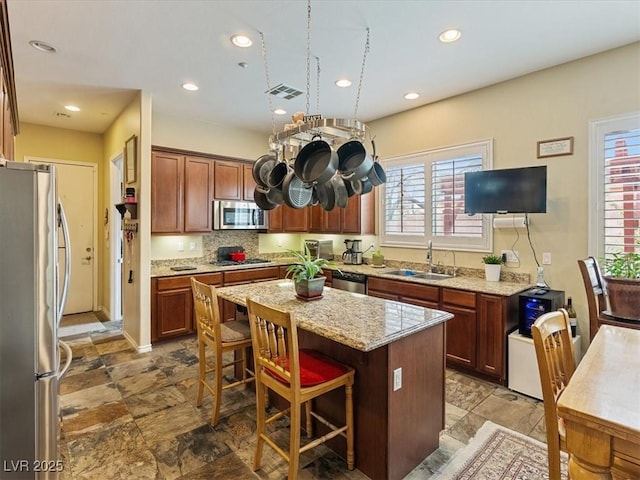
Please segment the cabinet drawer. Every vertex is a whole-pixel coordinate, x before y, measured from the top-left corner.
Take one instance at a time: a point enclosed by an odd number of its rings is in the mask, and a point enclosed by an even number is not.
[[[182,288],[191,288],[190,275],[183,275],[181,276],[158,278],[157,281],[157,290],[160,291],[177,289]],[[222,273],[213,273],[209,274],[205,274],[193,275],[197,280],[203,283],[218,286],[222,286]]]
[[[454,289],[444,288],[442,290],[442,301],[443,305],[447,304],[452,305],[456,305],[473,309],[477,308],[476,307],[476,294],[473,292],[463,291]]]
[[[439,287],[430,286],[407,282],[390,280],[373,277],[368,277],[368,289],[373,292],[379,293],[384,292],[397,296],[417,299],[437,303],[439,302]]]
[[[279,268],[275,265],[274,267],[260,268],[244,270],[224,272],[224,285],[229,285],[275,279],[279,279]]]

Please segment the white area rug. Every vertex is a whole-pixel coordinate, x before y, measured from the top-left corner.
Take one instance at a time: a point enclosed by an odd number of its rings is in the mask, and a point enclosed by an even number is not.
[[[83,334],[95,332],[105,331],[106,329],[93,313],[80,313],[82,314],[67,315],[63,317],[58,333],[59,338],[63,338]]]
[[[532,438],[487,421],[478,431],[475,437],[444,466],[440,474],[433,475],[435,480],[537,480],[548,479],[547,445]],[[567,455],[561,452],[561,464],[562,480],[566,479],[567,463]]]

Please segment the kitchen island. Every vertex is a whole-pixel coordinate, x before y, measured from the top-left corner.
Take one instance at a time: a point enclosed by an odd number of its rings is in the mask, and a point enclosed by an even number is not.
[[[291,312],[297,323],[300,347],[316,349],[341,362],[351,365],[356,371],[354,390],[355,448],[356,467],[372,479],[401,479],[439,446],[439,433],[444,428],[445,322],[454,316],[446,312],[325,287],[322,299],[308,302],[296,299],[292,281],[275,280],[266,282],[217,288],[218,297],[245,306],[247,296],[266,305]],[[316,408],[336,422],[344,421],[344,393],[337,390],[316,401]],[[344,457],[345,453],[344,438],[338,436],[328,444]],[[323,435],[322,425],[317,425],[317,435]]]

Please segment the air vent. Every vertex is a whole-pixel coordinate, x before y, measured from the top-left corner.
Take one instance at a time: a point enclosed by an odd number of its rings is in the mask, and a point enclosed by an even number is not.
[[[71,115],[63,112],[56,112],[55,115],[56,117],[60,117],[71,118]]]
[[[282,83],[266,91],[265,93],[289,100],[294,98],[302,94],[302,91],[291,86]]]

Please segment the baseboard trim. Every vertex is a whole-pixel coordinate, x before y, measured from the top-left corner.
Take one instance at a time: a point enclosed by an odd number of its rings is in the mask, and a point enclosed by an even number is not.
[[[139,346],[135,340],[123,329],[123,335],[136,350],[139,353],[148,353],[152,351],[152,345],[150,344],[142,346]]]

